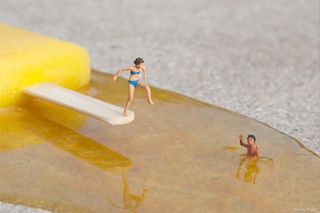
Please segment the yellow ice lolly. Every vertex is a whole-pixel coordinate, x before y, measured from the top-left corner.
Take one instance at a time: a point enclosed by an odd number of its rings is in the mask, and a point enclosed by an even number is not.
[[[27,86],[42,82],[50,82],[71,89],[76,89],[87,84],[90,79],[90,72],[89,55],[86,49],[71,43],[62,41],[57,39],[44,36],[6,25],[0,24],[0,107],[16,105],[22,97],[22,89]]]

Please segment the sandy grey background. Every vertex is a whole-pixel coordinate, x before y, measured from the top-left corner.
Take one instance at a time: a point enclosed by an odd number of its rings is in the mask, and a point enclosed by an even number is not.
[[[266,123],[298,139],[308,148],[320,154],[320,82],[319,63],[319,0],[199,0],[195,1],[171,0],[108,0],[104,1],[64,0],[28,0],[24,1],[10,0],[2,0],[0,6],[0,22],[16,26],[76,43],[87,48],[90,53],[92,67],[112,74],[120,66],[129,65],[136,56],[144,57],[150,73],[149,83],[154,86],[175,91],[198,99],[236,111]]]

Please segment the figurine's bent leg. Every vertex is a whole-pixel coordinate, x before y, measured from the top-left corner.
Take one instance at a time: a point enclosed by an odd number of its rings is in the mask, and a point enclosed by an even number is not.
[[[139,82],[138,85],[146,90],[147,94],[148,102],[150,104],[154,104],[152,100],[151,94],[151,90],[149,86],[146,84],[142,82]]]
[[[134,95],[135,87],[130,84],[128,84],[128,97],[126,101],[125,109],[124,110],[123,115],[126,116],[128,115],[128,109],[133,99]]]

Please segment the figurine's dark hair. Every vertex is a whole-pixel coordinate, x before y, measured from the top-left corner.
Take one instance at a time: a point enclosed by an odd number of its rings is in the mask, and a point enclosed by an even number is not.
[[[247,138],[247,139],[252,138],[254,140],[254,144],[256,141],[256,137],[254,135],[250,134],[249,134]]]
[[[138,57],[134,60],[134,64],[137,65],[138,65],[145,62],[144,61],[142,58]]]

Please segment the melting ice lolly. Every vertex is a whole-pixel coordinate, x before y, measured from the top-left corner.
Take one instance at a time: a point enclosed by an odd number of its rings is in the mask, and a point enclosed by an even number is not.
[[[119,107],[88,96],[83,95],[71,90],[86,85],[90,79],[90,71],[89,56],[87,50],[71,43],[29,32],[6,25],[0,24],[0,107],[4,107],[14,105],[20,102],[22,92],[68,107],[112,124],[124,124],[130,122],[134,119],[134,113],[130,110],[127,117],[122,116],[122,109]]]

